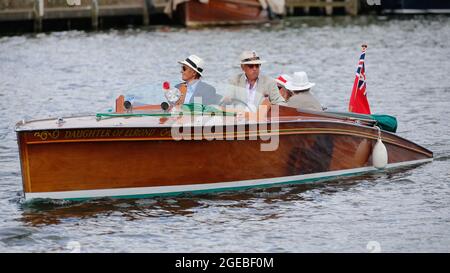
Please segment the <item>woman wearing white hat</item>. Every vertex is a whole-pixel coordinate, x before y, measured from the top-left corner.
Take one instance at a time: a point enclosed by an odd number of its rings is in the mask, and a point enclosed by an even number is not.
[[[181,69],[182,79],[185,82],[174,86],[181,91],[184,96],[181,97],[182,103],[199,103],[207,105],[214,104],[218,104],[220,100],[221,96],[216,94],[216,89],[212,86],[200,80],[203,75],[204,69],[204,61],[199,57],[195,55],[190,55],[189,57],[182,61],[177,62],[182,65]]]
[[[322,111],[323,108],[319,101],[313,96],[310,90],[316,83],[309,82],[306,72],[300,71],[302,72],[295,72],[293,76],[285,75],[280,75],[276,80],[280,92],[287,101],[287,106],[295,108],[305,109],[318,111]]]

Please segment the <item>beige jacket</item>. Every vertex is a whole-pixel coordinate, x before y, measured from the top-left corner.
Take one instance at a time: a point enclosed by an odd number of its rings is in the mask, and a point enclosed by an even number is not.
[[[291,97],[289,99],[287,103],[287,106],[295,108],[302,110],[306,110],[323,111],[322,106],[318,100],[312,95],[310,91],[303,91],[305,92],[300,92],[296,93]]]
[[[254,101],[256,106],[261,105],[265,98],[267,97],[272,104],[287,105],[284,99],[281,95],[277,87],[276,83],[273,79],[266,76],[260,75],[257,82],[257,87]],[[238,99],[244,102],[248,102],[248,93],[246,89],[246,77],[244,73],[242,73],[233,77],[229,82],[231,85],[229,92],[227,92],[226,96],[232,98]]]

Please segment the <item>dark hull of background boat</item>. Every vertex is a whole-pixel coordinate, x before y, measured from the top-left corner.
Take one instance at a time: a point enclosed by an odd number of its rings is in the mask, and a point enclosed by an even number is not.
[[[381,3],[382,9],[387,12],[400,13],[450,13],[450,1],[444,0],[430,0],[426,1],[420,0],[382,0]]]
[[[227,0],[209,0],[209,4],[203,4],[195,0],[186,2],[180,5],[176,13],[179,21],[188,26],[219,25],[246,24],[261,23],[268,21],[268,13],[262,10],[258,0],[247,0],[243,1]]]

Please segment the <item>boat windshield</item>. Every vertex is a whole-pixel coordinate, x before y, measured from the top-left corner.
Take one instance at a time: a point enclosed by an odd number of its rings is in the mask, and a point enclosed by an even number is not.
[[[158,114],[155,112],[162,112],[159,114],[168,114],[161,108],[161,104],[165,102],[171,106],[170,100],[166,93],[167,91],[162,89],[162,84],[145,84],[134,87],[114,95],[114,99],[111,99],[112,105],[99,114],[112,114],[123,113],[136,115],[151,114]],[[184,103],[179,109],[183,112],[189,112],[193,114],[204,113],[227,114],[224,109],[228,108],[237,109],[240,111],[251,111],[246,102],[241,101],[233,96],[238,92],[246,92],[244,88],[240,88],[227,83],[202,81],[214,87],[216,94],[208,94],[208,104],[204,104],[201,97],[193,97],[188,103]],[[116,107],[121,107],[124,106],[124,111],[118,111]],[[178,91],[172,84],[170,90]],[[120,97],[123,97],[123,101],[118,102]],[[148,110],[152,110],[150,114]]]

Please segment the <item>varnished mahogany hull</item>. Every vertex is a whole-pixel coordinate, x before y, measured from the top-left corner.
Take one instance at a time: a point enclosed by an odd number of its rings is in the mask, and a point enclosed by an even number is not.
[[[268,21],[268,17],[267,12],[263,11],[258,0],[246,0],[242,1],[230,0],[209,0],[208,4],[203,4],[196,0],[191,0],[180,5],[176,13],[179,19],[184,25],[189,26],[214,25],[239,24],[262,23]]]
[[[151,189],[138,192],[148,193],[164,193],[226,188],[289,182],[347,174],[363,171],[373,170],[371,159],[372,148],[377,138],[377,131],[372,128],[343,123],[323,122],[279,122],[279,130],[273,132],[279,135],[278,148],[272,151],[261,151],[261,144],[276,140],[264,141],[252,134],[252,128],[246,127],[244,131],[234,130],[247,136],[245,140],[173,140],[168,127],[150,128],[123,128],[57,129],[49,131],[18,131],[25,197],[29,199],[37,197],[62,198],[76,198],[130,195],[117,193],[101,192],[86,196],[86,192],[109,189]],[[389,133],[383,133],[383,141],[387,149],[390,166],[426,161],[432,158],[431,152],[411,142]],[[236,184],[237,181],[247,181],[247,184]],[[64,195],[65,191],[74,194]]]

